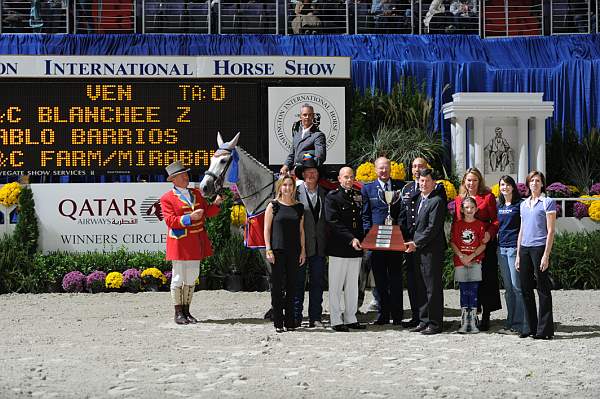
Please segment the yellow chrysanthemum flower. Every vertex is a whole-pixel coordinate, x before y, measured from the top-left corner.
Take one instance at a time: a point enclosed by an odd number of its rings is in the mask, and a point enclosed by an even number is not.
[[[4,185],[0,188],[0,204],[8,207],[9,206],[15,205],[18,201],[19,196],[21,191],[21,187],[18,182],[9,183]]]
[[[493,195],[497,198],[499,198],[500,194],[499,184],[497,183],[491,187],[491,191]]]
[[[148,268],[142,271],[141,275],[142,279],[149,276],[159,280],[163,283],[161,284],[166,284],[167,280],[166,276],[159,270],[159,269],[151,267],[153,268]]]
[[[580,194],[580,191],[576,186],[572,185],[567,185],[567,186],[571,191],[574,197]]]
[[[600,201],[589,201],[581,200],[577,202],[580,202],[584,204],[589,207],[592,203],[596,202],[600,202]],[[579,197],[581,198],[600,198],[600,194],[596,194],[598,195],[589,196],[591,195],[583,195]]]
[[[244,206],[244,205],[239,204],[237,205],[233,205],[231,210],[230,217],[231,223],[236,226],[240,226],[244,224],[246,221],[246,210]]]
[[[396,163],[395,161],[391,161],[391,171],[390,175],[392,179],[399,180],[405,180],[406,176],[405,168],[403,163]]]
[[[590,218],[595,221],[600,221],[600,201],[587,201],[592,203],[589,208],[588,211]]]
[[[375,170],[375,165],[371,162],[365,162],[358,167],[356,173],[356,180],[361,182],[366,183],[370,182],[376,179],[377,176]]]
[[[448,180],[439,180],[435,181],[438,183],[442,183],[444,187],[446,194],[448,200],[450,201],[455,199],[457,195],[457,191],[453,184]]]
[[[105,283],[106,288],[112,288],[117,289],[121,288],[123,281],[123,275],[119,272],[111,272],[106,276]]]

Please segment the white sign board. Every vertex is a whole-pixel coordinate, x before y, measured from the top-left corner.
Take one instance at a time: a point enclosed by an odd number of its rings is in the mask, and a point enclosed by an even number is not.
[[[73,252],[100,251],[115,251],[122,247],[132,252],[165,250],[167,227],[159,214],[157,204],[162,195],[173,186],[169,183],[100,183],[96,184],[76,183],[66,184],[31,184],[40,233],[39,246],[44,253],[57,250]]]
[[[315,123],[325,135],[327,152],[326,164],[344,164],[346,160],[345,147],[345,87],[268,87],[269,141],[269,165],[282,165],[291,150],[292,144],[292,128],[295,123],[300,120],[300,112],[303,104],[308,103],[314,107],[315,115]]]
[[[323,78],[350,79],[350,57],[313,57],[291,56],[206,56],[199,57],[189,56],[67,56],[53,55],[33,56],[21,55],[17,56],[7,55],[0,55],[0,77],[105,78],[109,77],[136,78],[283,78],[306,79]]]

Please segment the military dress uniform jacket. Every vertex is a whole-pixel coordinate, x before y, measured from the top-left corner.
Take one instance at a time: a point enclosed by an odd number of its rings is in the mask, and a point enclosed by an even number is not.
[[[166,250],[166,260],[199,260],[212,255],[212,247],[205,228],[205,223],[206,217],[212,217],[219,213],[220,207],[214,204],[209,205],[198,190],[189,188],[191,203],[189,203],[186,198],[181,195],[176,188],[174,188],[163,195],[160,200],[163,217],[168,228]],[[205,209],[203,217],[198,221],[193,222],[188,214],[197,209]]]
[[[399,215],[399,223],[401,227],[403,235],[405,239],[411,239],[413,238],[416,226],[416,220],[418,208],[418,202],[420,195],[420,189],[418,184],[415,180],[407,183],[403,186],[401,194],[405,212]],[[437,184],[433,191],[433,194],[441,197],[445,204],[447,202],[447,198],[445,189],[442,183],[437,183]]]
[[[309,130],[310,134],[306,134],[304,138],[302,138],[302,125],[300,124],[298,128],[293,129],[292,134],[292,150],[288,156],[284,164],[291,170],[297,165],[303,164],[304,153],[309,152],[314,155],[314,159],[318,167],[322,166],[326,159],[326,139],[324,133],[322,132],[313,124]]]
[[[365,234],[370,230],[373,224],[384,225],[388,212],[388,206],[385,200],[385,195],[378,179],[373,182],[366,184],[362,187],[361,192],[363,199],[363,208],[362,217]],[[390,214],[393,220],[393,224],[397,224],[404,209],[401,199],[390,207]],[[404,186],[406,182],[398,180],[391,180],[392,191],[400,191]]]
[[[342,188],[338,188],[331,191],[327,194],[325,202],[325,209],[326,221],[328,225],[330,234],[327,241],[327,254],[331,256],[346,258],[362,257],[363,253],[354,249],[351,244],[352,240],[356,238],[361,241],[364,237],[364,232],[362,224],[362,197],[360,192],[354,189],[346,190]]]

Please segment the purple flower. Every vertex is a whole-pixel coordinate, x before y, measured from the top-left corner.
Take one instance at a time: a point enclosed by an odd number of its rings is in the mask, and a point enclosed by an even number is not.
[[[565,185],[559,182],[555,182],[546,187],[546,191],[550,197],[557,198],[567,198],[572,197],[572,193],[570,189]]]
[[[517,189],[522,198],[529,196],[529,191],[527,185],[524,183],[517,183]]]
[[[89,274],[86,278],[86,287],[93,292],[98,292],[103,290],[105,282],[106,274],[105,272],[96,270]]]
[[[592,185],[590,189],[590,195],[596,195],[600,194],[600,183],[596,183]]]
[[[558,217],[562,216],[562,212],[563,212],[561,204],[557,202],[556,205],[556,216]]]
[[[136,269],[135,268],[131,268],[126,270],[123,272],[123,283],[126,284],[129,280],[134,279],[140,279],[141,281],[141,276],[140,272]]]
[[[82,292],[83,290],[86,279],[86,276],[82,273],[78,271],[73,271],[68,273],[63,277],[62,284],[63,289],[67,292]]]
[[[136,292],[140,290],[142,281],[140,271],[134,268],[130,268],[123,272],[123,287],[131,290],[132,291]]]
[[[166,285],[170,285],[170,284],[172,277],[172,272],[171,270],[163,272],[165,277],[166,277],[167,281],[165,284]]]
[[[452,216],[454,216],[456,208],[455,200],[454,200],[447,202],[447,207],[448,213]]]
[[[574,207],[574,216],[579,219],[581,219],[584,217],[588,217],[589,215],[588,207],[586,204],[579,202],[575,202]]]

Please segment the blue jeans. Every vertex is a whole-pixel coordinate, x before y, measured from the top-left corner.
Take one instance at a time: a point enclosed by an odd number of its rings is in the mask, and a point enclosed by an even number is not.
[[[305,285],[306,284],[307,266],[308,264],[309,284],[309,304],[308,313],[310,321],[321,321],[322,315],[322,305],[324,281],[325,257],[316,255],[308,257],[304,265],[299,268],[297,278],[296,295],[294,299],[294,314],[295,320],[302,320]]]
[[[528,324],[525,318],[525,309],[519,276],[519,272],[515,268],[517,248],[511,248],[499,247],[498,252],[498,260],[505,290],[505,298],[507,309],[507,317],[505,325],[505,329],[512,329],[524,333],[529,333],[529,329]]]

